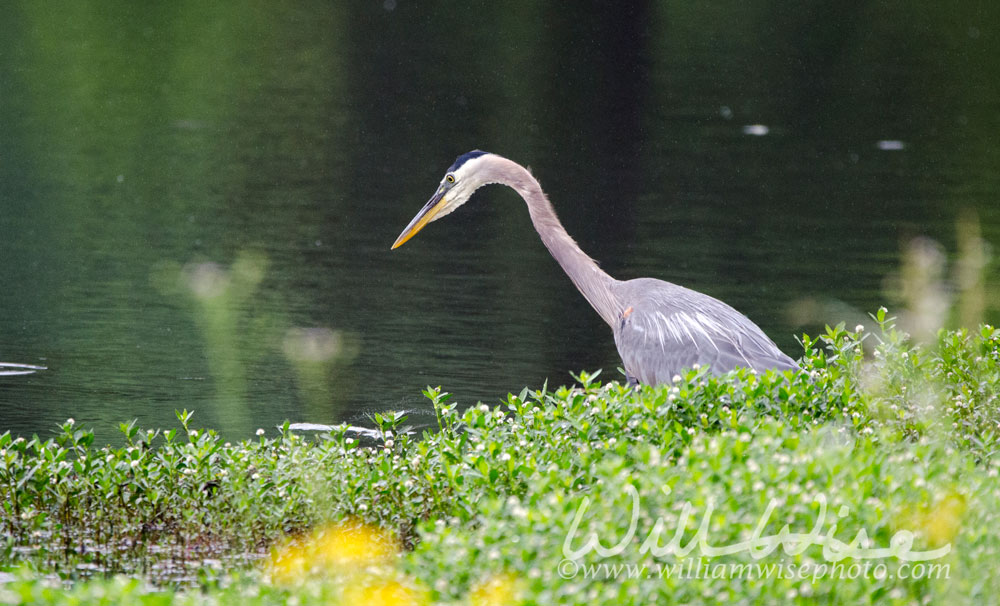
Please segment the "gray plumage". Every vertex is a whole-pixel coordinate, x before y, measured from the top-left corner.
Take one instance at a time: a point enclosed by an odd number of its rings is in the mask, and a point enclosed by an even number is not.
[[[482,185],[497,183],[512,187],[526,202],[532,222],[543,243],[587,301],[611,328],[629,380],[647,384],[669,383],[682,370],[698,364],[717,374],[739,367],[748,367],[760,371],[770,369],[785,370],[798,368],[794,361],[778,349],[756,324],[728,305],[710,296],[661,280],[648,278],[620,281],[611,277],[586,255],[566,232],[537,181],[524,167],[503,157],[477,150],[459,157],[442,180],[437,191],[399,236],[392,248],[400,246],[428,223],[446,215],[465,202]]]
[[[708,366],[713,373],[722,373],[737,367],[749,367],[758,371],[796,369],[796,363],[777,348],[755,323],[728,305],[712,297],[671,283],[649,278],[615,282],[615,297],[627,304],[617,325],[612,327],[616,345],[629,375],[644,384],[668,383],[682,369],[697,365]]]

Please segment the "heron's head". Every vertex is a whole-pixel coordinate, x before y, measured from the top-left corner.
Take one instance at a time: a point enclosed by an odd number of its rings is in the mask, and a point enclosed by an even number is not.
[[[459,156],[446,173],[435,193],[410,222],[395,241],[391,248],[395,249],[417,234],[426,224],[447,215],[466,202],[477,189],[486,183],[481,169],[491,154],[479,150],[475,150]]]

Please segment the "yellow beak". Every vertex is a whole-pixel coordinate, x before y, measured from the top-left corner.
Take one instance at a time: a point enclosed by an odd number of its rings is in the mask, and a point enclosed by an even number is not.
[[[402,232],[391,247],[391,249],[396,249],[418,233],[423,227],[435,217],[446,204],[442,187],[425,205],[410,222]]]

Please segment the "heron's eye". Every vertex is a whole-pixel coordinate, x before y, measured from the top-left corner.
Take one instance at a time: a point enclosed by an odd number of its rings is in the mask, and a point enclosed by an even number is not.
[[[449,183],[453,183],[455,182],[455,178],[454,175],[450,174],[446,176],[446,181]]]

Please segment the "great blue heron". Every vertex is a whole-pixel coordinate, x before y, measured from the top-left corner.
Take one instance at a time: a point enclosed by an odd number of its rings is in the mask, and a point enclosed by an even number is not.
[[[567,234],[538,182],[526,168],[504,157],[477,150],[459,156],[446,173],[435,193],[405,228],[391,247],[398,248],[428,224],[450,213],[467,201],[479,187],[489,184],[502,184],[513,188],[526,202],[532,222],[543,243],[588,302],[611,328],[630,383],[656,384],[670,383],[681,370],[699,364],[718,374],[739,367],[748,367],[758,371],[796,369],[796,363],[779,349],[756,324],[728,305],[712,297],[662,280],[647,278],[619,281],[608,275]]]

